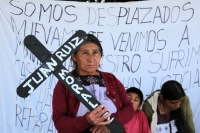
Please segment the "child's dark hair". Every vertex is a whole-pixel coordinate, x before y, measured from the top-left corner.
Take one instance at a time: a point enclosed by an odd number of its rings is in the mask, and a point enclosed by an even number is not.
[[[184,89],[183,89],[181,84],[178,82],[174,80],[170,80],[166,82],[162,85],[160,94],[163,96],[163,100],[165,101],[166,100],[177,100],[185,96],[185,94]],[[187,127],[186,123],[186,119],[183,114],[183,110],[182,112],[181,108],[176,109],[178,110],[172,111],[173,116],[174,114],[175,119],[175,123],[178,130],[178,133],[189,133]]]
[[[138,105],[141,105],[143,101],[143,94],[141,90],[135,87],[131,87],[126,90],[127,94],[130,93],[134,93],[138,95],[140,99],[140,104]]]

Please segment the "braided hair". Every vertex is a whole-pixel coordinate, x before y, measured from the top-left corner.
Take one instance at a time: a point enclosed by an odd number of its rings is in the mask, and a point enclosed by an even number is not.
[[[177,100],[185,96],[186,95],[183,89],[181,84],[178,82],[174,80],[170,80],[166,82],[162,85],[160,94],[163,96],[163,100]],[[174,115],[175,119],[175,123],[178,130],[178,133],[189,133],[187,128],[186,119],[184,116],[183,111],[182,112],[181,108],[177,108],[179,109],[172,111],[172,115]]]

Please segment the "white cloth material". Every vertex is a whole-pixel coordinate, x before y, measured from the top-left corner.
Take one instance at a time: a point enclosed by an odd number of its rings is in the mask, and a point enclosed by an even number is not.
[[[156,113],[157,107],[157,103],[160,92],[158,91],[156,92],[155,92],[153,96],[149,99],[147,100],[150,104],[151,106],[152,104],[152,108],[154,112],[152,116],[152,121],[150,127],[151,125],[151,131],[152,133],[156,133],[155,130],[156,132],[157,121],[158,117],[157,119],[157,111]]]
[[[98,101],[106,107],[108,108],[110,113],[115,113],[117,110],[116,106],[114,105],[113,101],[108,98],[106,92],[106,88],[104,87],[102,87],[97,84],[91,84],[93,85],[85,86],[85,88],[94,96],[95,96]],[[82,116],[88,112],[90,112],[81,102],[78,110],[77,115],[78,116]]]
[[[177,132],[177,128],[175,124],[175,120],[173,120],[168,123],[161,124],[157,125],[156,129],[156,133],[170,133],[170,125],[171,123],[171,127],[172,131],[171,133],[175,133]]]

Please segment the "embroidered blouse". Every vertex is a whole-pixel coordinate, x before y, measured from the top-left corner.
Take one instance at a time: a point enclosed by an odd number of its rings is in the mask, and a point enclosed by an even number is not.
[[[157,112],[158,120],[156,128],[156,133],[175,133],[177,132],[177,128],[175,124],[175,120],[173,114],[174,113],[160,114],[158,107],[157,108]]]
[[[98,101],[102,104],[109,109],[109,112],[114,113],[118,110],[117,109],[115,105],[111,99],[109,99],[106,93],[106,85],[104,80],[102,76],[100,75],[94,75],[80,76],[76,74],[74,75],[83,86],[84,84],[84,86]],[[88,112],[90,111],[88,110],[81,102],[76,116],[82,116]]]

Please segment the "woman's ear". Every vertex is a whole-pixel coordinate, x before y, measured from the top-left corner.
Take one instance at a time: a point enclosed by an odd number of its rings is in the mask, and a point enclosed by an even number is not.
[[[164,95],[160,94],[160,99],[163,103],[163,96]]]
[[[76,62],[76,58],[74,54],[71,55],[73,56],[71,56],[73,61]]]

